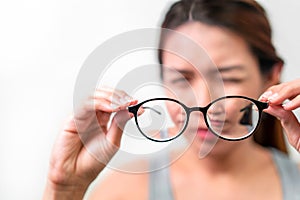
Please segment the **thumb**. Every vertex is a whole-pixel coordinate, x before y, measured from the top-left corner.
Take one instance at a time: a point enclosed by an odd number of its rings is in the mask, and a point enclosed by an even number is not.
[[[133,114],[128,112],[127,110],[121,110],[116,113],[112,120],[111,125],[107,133],[107,140],[111,142],[113,144],[117,146],[120,146],[121,139],[124,128],[128,120],[130,120],[133,116]]]
[[[292,111],[286,110],[281,106],[269,106],[269,108],[265,111],[268,113],[276,117],[280,120],[283,127],[287,136],[289,142],[299,153],[300,151],[300,136],[299,131],[300,125],[297,118],[296,117]]]

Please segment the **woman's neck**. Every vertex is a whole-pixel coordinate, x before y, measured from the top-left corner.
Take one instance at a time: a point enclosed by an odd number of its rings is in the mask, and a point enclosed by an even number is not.
[[[258,164],[268,156],[268,153],[261,147],[257,144],[251,140],[247,140],[249,141],[231,142],[222,141],[216,144],[209,154],[203,158],[199,158],[199,149],[191,147],[178,161],[186,168],[195,169],[191,171],[203,172],[208,173],[212,175],[225,174],[229,174],[236,175],[241,173],[245,173],[245,171],[250,170]]]

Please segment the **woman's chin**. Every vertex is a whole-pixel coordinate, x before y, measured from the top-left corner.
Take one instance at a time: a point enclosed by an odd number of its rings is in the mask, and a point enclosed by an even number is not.
[[[227,141],[220,138],[215,135],[208,130],[198,130],[196,135],[193,139],[191,147],[199,156],[201,158],[203,158],[209,156],[217,157],[220,156],[226,156],[233,148],[234,150],[234,146],[239,145],[237,144],[241,142],[237,142]]]
[[[233,151],[237,149],[238,146],[243,145],[248,139],[240,141],[230,141],[224,140],[220,138],[211,132],[209,129],[205,128],[188,128],[190,129],[186,130],[184,134],[187,142],[192,146],[188,147],[201,158],[210,157],[222,157],[224,158],[230,155]]]

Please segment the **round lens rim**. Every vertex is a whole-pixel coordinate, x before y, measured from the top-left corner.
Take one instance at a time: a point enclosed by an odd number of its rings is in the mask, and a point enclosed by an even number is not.
[[[203,109],[205,109],[205,113],[204,117],[206,125],[211,132],[218,137],[224,140],[231,141],[238,141],[243,140],[248,138],[256,131],[259,126],[261,122],[261,120],[262,110],[268,107],[268,103],[258,101],[249,97],[237,95],[233,95],[229,96],[226,96],[216,99],[209,104]],[[258,109],[258,121],[255,127],[252,131],[245,135],[241,137],[233,138],[228,138],[221,135],[214,131],[209,125],[207,117],[207,110],[215,103],[221,100],[228,99],[230,98],[239,98],[248,100],[252,102]],[[263,104],[265,105],[262,105]]]
[[[189,108],[181,102],[175,99],[169,98],[153,98],[144,101],[136,105],[134,111],[133,109],[136,124],[137,124],[137,127],[141,134],[148,139],[155,142],[168,142],[177,138],[185,131],[189,121],[189,117],[190,113],[189,112]],[[186,119],[183,127],[180,132],[173,137],[166,139],[162,139],[160,140],[150,137],[143,132],[140,127],[138,121],[138,117],[137,113],[140,107],[144,104],[151,101],[171,101],[176,103],[180,105],[184,110],[186,114]]]

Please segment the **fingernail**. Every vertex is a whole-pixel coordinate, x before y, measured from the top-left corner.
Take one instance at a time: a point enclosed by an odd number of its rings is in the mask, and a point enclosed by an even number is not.
[[[278,93],[276,93],[272,95],[268,98],[269,101],[273,101],[278,97]]]
[[[133,100],[133,98],[129,96],[125,96],[124,99],[128,102],[134,101]]]
[[[119,105],[115,104],[111,104],[111,108],[114,109],[120,108],[119,107]]]
[[[284,107],[288,107],[292,106],[293,102],[292,104],[292,101],[286,101],[288,102],[284,102],[282,106]]]
[[[267,91],[263,93],[259,98],[259,100],[266,99],[268,99],[269,96],[272,95],[272,91]]]
[[[126,97],[119,98],[121,99],[119,100],[121,104],[127,104],[132,102],[133,100],[134,99],[128,96],[124,96]]]
[[[129,101],[124,98],[122,98],[119,100],[121,104],[127,104],[128,102]]]

